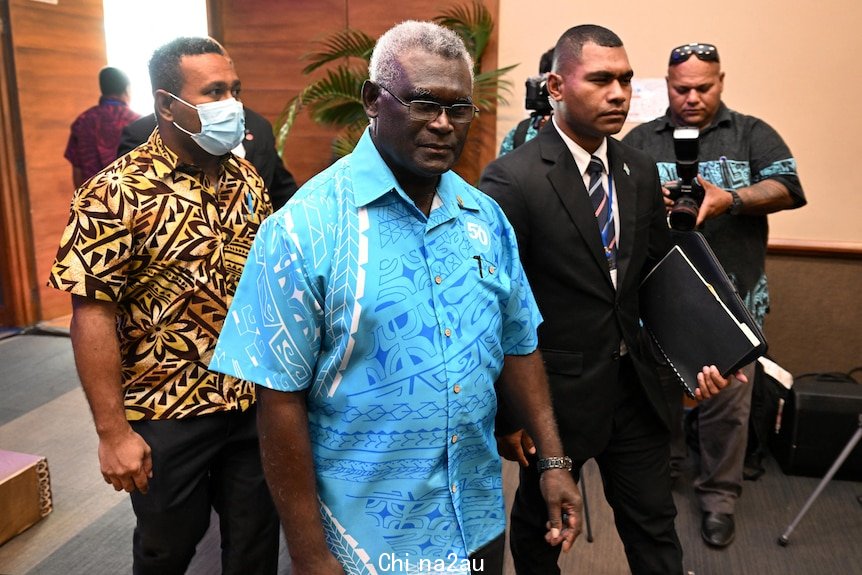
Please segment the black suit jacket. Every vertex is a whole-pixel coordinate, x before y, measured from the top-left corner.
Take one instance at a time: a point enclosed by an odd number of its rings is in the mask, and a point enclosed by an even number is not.
[[[245,157],[257,170],[269,191],[274,210],[278,210],[297,190],[297,186],[292,175],[285,167],[277,153],[271,124],[261,115],[245,106],[246,135],[242,142],[245,150]],[[124,155],[147,140],[156,126],[155,114],[150,114],[131,123],[123,129],[116,157]]]
[[[646,272],[671,247],[656,166],[648,156],[609,137],[608,156],[620,213],[620,231],[617,257],[618,289],[612,284],[594,212],[581,175],[571,153],[552,124],[548,123],[533,140],[491,163],[483,173],[479,187],[500,204],[517,233],[520,256],[544,320],[539,329],[539,344],[547,368],[558,426],[568,454],[574,458],[588,458],[603,450],[612,431],[613,407],[617,399],[620,343],[624,340],[649,403],[643,409],[652,412],[667,425],[667,406],[655,374],[654,359],[643,338],[639,323],[638,287]]]

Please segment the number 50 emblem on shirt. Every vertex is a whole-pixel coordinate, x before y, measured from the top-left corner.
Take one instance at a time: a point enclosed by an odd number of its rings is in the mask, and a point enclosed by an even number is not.
[[[476,221],[466,221],[466,228],[468,236],[476,248],[486,252],[490,244],[490,240],[488,230],[484,224]]]

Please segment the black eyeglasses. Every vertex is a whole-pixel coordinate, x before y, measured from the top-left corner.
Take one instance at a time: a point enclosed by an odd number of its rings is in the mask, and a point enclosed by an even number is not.
[[[425,122],[429,122],[437,119],[444,109],[450,122],[463,124],[471,122],[474,117],[479,110],[472,104],[455,104],[448,106],[440,104],[436,102],[420,100],[411,100],[409,103],[404,101],[387,88],[381,84],[376,84],[381,88],[387,92],[402,105],[408,108],[408,115],[413,120]]]
[[[719,57],[717,49],[714,45],[710,44],[696,43],[689,44],[680,46],[672,50],[670,55],[669,62],[670,66],[676,65],[686,61],[693,55],[702,61],[715,62],[719,62]]]

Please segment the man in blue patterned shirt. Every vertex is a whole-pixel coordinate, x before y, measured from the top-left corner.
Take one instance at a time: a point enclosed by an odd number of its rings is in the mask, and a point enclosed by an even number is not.
[[[361,97],[371,124],[353,152],[309,181],[283,209],[262,224],[226,321],[211,367],[259,385],[259,424],[265,472],[282,520],[294,573],[501,573],[505,522],[500,461],[493,434],[498,389],[535,434],[549,519],[547,542],[568,549],[579,531],[580,499],[557,433],[535,332],[541,319],[519,260],[515,235],[498,205],[449,170],[459,157],[476,109],[472,102],[472,61],[461,40],[453,32],[429,22],[404,22],[383,35],[376,45]]]
[[[762,120],[730,110],[721,100],[724,76],[715,45],[694,43],[678,47],[671,51],[667,80],[669,108],[665,116],[634,128],[622,141],[651,155],[656,159],[662,183],[677,180],[673,133],[677,126],[691,126],[699,129],[699,178],[706,192],[696,222],[755,318],[761,324],[769,307],[765,268],[768,229],[767,214],[803,206],[806,202],[792,154],[777,132]],[[698,408],[700,452],[700,475],[695,484],[703,513],[701,532],[704,540],[714,547],[725,547],[733,541],[735,527],[733,517],[735,503],[742,491],[743,469],[753,386],[735,380],[719,395],[701,403]],[[673,412],[677,415],[671,457],[678,461],[686,454],[679,419],[682,392],[675,381],[668,381]],[[741,370],[753,382],[753,365]]]

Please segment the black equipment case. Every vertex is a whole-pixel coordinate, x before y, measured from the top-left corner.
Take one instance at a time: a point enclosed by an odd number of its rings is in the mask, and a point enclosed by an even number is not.
[[[797,378],[782,410],[780,428],[778,435],[773,435],[772,452],[784,472],[789,475],[820,477],[825,474],[858,428],[862,411],[862,385],[855,382],[849,374],[811,374]],[[862,442],[854,449],[836,474],[834,478],[857,481],[862,480]]]

